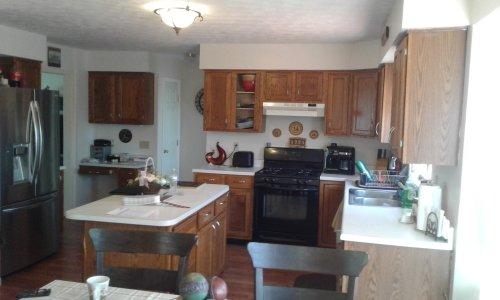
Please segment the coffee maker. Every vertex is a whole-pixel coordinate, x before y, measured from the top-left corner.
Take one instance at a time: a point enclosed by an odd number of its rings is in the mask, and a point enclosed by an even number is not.
[[[337,174],[354,175],[355,173],[355,147],[339,146],[335,143],[333,143],[328,147],[328,153],[326,159],[325,173]]]

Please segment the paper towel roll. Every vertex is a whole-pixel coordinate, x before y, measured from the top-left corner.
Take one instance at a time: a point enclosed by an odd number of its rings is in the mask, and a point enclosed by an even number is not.
[[[431,212],[438,214],[441,209],[441,203],[442,191],[440,186],[432,185],[428,185],[422,184],[419,188],[419,196],[417,214],[417,229],[421,230],[425,230],[426,228],[427,215]]]

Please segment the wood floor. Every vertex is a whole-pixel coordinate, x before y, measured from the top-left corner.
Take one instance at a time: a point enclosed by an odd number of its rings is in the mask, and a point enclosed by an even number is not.
[[[83,269],[82,258],[83,260],[82,242],[83,226],[77,222],[65,222],[61,248],[58,253],[32,266],[11,275],[2,278],[2,284],[0,287],[0,299],[15,299],[15,295],[19,292],[25,290],[38,288],[56,279],[72,281],[81,281]],[[228,299],[254,299],[254,272],[252,266],[250,257],[246,250],[246,246],[229,244],[227,250],[227,255],[226,268],[222,276],[228,285],[229,291]],[[273,284],[286,285],[290,286],[299,274],[297,273],[272,271],[264,274],[266,284]]]

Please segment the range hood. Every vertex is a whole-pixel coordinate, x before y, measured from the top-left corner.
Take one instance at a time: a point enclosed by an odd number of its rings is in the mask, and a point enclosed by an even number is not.
[[[304,103],[282,102],[264,102],[263,105],[264,111],[264,115],[285,116],[292,116],[315,117],[324,117],[324,111],[325,105],[321,103]]]

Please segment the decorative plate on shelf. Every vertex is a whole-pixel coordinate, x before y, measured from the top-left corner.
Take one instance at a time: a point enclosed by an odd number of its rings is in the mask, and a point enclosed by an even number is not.
[[[303,127],[302,123],[301,123],[297,121],[293,121],[295,122],[291,122],[289,126],[289,130],[290,134],[295,135],[300,135],[303,131]]]
[[[202,115],[203,115],[204,105],[204,88],[201,88],[198,92],[195,97],[195,106],[197,111]]]
[[[273,129],[272,133],[274,137],[280,137],[282,133],[281,130],[282,129],[276,128],[274,129]]]
[[[311,130],[309,134],[309,137],[312,139],[317,139],[319,135],[318,131],[316,130]]]

